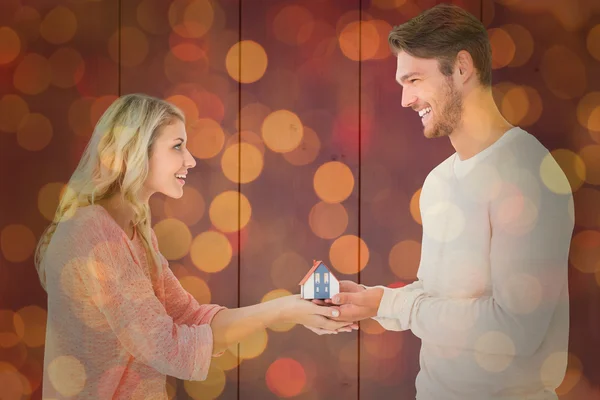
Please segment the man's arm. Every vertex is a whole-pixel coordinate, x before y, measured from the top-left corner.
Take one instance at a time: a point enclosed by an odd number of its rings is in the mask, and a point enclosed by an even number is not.
[[[340,303],[361,304],[358,308],[341,308],[342,317],[346,318],[354,311],[361,310],[360,318],[372,317],[397,319],[397,328],[410,330],[425,342],[441,346],[448,346],[474,350],[492,354],[509,354],[532,355],[542,343],[559,302],[568,302],[568,255],[573,227],[572,194],[556,194],[543,187],[532,188],[524,186],[496,201],[497,205],[491,212],[492,233],[490,254],[491,266],[492,296],[476,298],[445,298],[429,296],[422,288],[407,288],[392,289],[380,287],[356,294],[341,293]]]
[[[400,319],[393,317],[373,316],[372,319],[378,322],[384,329],[392,331],[404,331],[409,329],[408,325],[402,323]],[[420,279],[401,288],[403,293],[407,294],[418,289],[420,294],[423,289],[423,283]],[[366,289],[370,289],[379,288],[383,291],[387,287],[379,285],[371,287],[362,285]]]
[[[385,288],[377,313],[377,317],[398,318],[401,324],[411,329],[416,336],[429,343],[442,346],[452,346],[495,354],[511,354],[532,355],[542,343],[559,302],[568,302],[568,255],[574,223],[572,212],[572,194],[555,194],[542,186],[541,193],[530,193],[541,188],[519,187],[515,197],[505,196],[499,200],[491,212],[492,233],[490,255],[491,266],[492,296],[476,298],[441,298],[429,296],[421,289],[408,291],[403,288],[394,290]]]

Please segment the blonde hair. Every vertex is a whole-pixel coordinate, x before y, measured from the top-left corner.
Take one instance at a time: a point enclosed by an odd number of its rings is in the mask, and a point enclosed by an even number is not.
[[[133,223],[147,251],[149,260],[153,260],[154,268],[150,267],[150,275],[161,274],[161,261],[151,242],[151,218],[149,204],[140,202],[138,195],[148,175],[149,161],[153,144],[160,129],[176,120],[185,121],[183,113],[177,107],[163,100],[142,94],[128,94],[119,98],[112,103],[99,120],[78,165],[64,190],[53,220],[43,233],[37,245],[35,256],[35,265],[42,285],[46,290],[46,277],[43,259],[48,246],[59,222],[70,218],[78,208],[92,204],[120,192],[123,202],[132,206],[134,212]]]

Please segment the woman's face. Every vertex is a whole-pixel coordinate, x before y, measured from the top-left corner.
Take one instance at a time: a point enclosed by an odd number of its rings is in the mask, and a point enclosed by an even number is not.
[[[144,186],[148,198],[154,193],[159,192],[172,198],[180,198],[183,194],[183,189],[188,169],[195,167],[196,162],[186,146],[187,140],[187,136],[185,126],[182,121],[177,119],[162,128],[159,132],[153,144],[149,164],[149,173]]]

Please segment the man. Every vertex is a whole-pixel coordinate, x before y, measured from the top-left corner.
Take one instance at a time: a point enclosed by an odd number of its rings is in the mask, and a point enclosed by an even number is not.
[[[456,6],[440,5],[391,30],[389,42],[397,58],[397,80],[403,88],[402,105],[419,113],[426,138],[448,137],[456,152],[431,171],[423,185],[420,201],[423,232],[421,258],[416,282],[401,288],[392,289],[381,286],[370,288],[347,281],[341,283],[341,292],[332,302],[341,305],[341,320],[359,320],[372,317],[388,330],[410,330],[421,339],[420,370],[416,380],[418,400],[471,399],[557,399],[555,389],[564,377],[567,359],[569,318],[567,277],[569,248],[574,222],[572,193],[565,175],[544,146],[533,136],[505,120],[494,103],[491,90],[491,49],[486,29],[475,17]]]

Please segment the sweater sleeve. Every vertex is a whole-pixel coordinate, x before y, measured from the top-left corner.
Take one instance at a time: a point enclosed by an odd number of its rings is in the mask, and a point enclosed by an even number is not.
[[[409,329],[408,323],[405,319],[401,319],[401,316],[406,316],[406,312],[399,312],[397,316],[390,317],[376,316],[371,319],[376,320],[384,329],[392,331],[404,331]],[[411,292],[421,293],[423,289],[423,284],[421,280],[417,280],[396,290],[402,290],[402,292],[407,294]],[[366,289],[375,288],[381,288],[385,291],[390,289],[384,286],[379,286],[369,287],[363,285]]]
[[[163,271],[165,288],[165,305],[167,312],[173,319],[175,323],[188,326],[210,324],[214,316],[226,307],[214,304],[199,304],[195,298],[181,286],[181,284],[177,278],[168,267],[163,267]]]
[[[199,304],[197,300],[188,292],[184,289],[179,281],[170,268],[166,259],[159,251],[157,237],[152,229],[152,242],[155,249],[160,255],[162,266],[162,272],[164,280],[165,294],[165,307],[167,312],[173,319],[176,324],[192,326],[199,325],[210,324],[214,316],[225,307],[214,304]]]
[[[152,367],[163,374],[186,380],[206,380],[210,364],[213,345],[212,329],[208,324],[190,326],[176,323],[156,296],[151,282],[142,269],[133,259],[127,243],[122,237],[98,226],[88,230],[81,248],[88,253],[77,260],[77,268],[88,294],[106,318],[112,330],[127,351],[140,361]]]
[[[491,296],[472,298],[443,298],[430,295],[422,289],[411,290],[406,287],[397,289],[385,288],[378,312],[378,317],[399,319],[399,326],[410,328],[414,334],[423,340],[434,345],[456,347],[492,354],[517,355],[533,355],[543,342],[554,314],[559,306],[566,307],[559,302],[568,301],[568,255],[574,223],[572,212],[573,200],[565,176],[556,164],[552,175],[564,190],[556,193],[548,189],[542,182],[535,184],[512,185],[491,204],[490,217],[492,232],[490,246],[490,262],[492,289]],[[454,321],[450,325],[443,321]]]

